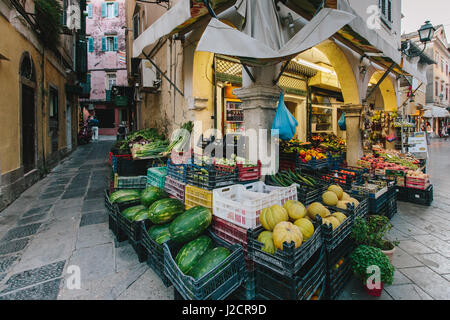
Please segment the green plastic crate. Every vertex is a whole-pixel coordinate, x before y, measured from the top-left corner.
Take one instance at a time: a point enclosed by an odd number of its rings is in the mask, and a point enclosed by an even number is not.
[[[152,168],[149,168],[147,172],[147,186],[155,186],[164,189],[165,183],[165,178],[167,174],[167,167],[156,167]]]

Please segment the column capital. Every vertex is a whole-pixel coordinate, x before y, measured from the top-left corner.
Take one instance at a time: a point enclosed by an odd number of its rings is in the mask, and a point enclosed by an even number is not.
[[[350,117],[354,116],[355,117],[359,117],[361,114],[362,109],[363,111],[364,105],[356,105],[350,104],[348,105],[343,105],[341,108],[342,111],[346,113],[346,117]]]
[[[277,102],[280,96],[281,90],[278,86],[258,85],[253,85],[253,86],[236,89],[235,88],[234,92],[237,97],[243,101],[243,109],[263,108],[264,109],[277,109]]]

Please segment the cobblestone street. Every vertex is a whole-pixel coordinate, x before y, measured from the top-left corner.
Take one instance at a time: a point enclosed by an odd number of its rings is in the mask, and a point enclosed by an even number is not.
[[[35,184],[0,214],[0,299],[173,299],[173,287],[166,288],[155,273],[144,263],[139,263],[132,247],[126,242],[118,244],[109,229],[102,193],[108,185],[110,170],[106,162],[112,141],[104,141],[79,147],[76,151],[44,179]],[[386,287],[380,299],[450,299],[450,182],[448,173],[450,169],[450,142],[433,140],[428,168],[434,187],[434,202],[430,208],[402,202],[398,203],[398,213],[392,220],[394,227],[389,238],[401,240],[393,261],[396,268],[394,284]],[[339,299],[370,299],[357,279],[353,278]],[[67,269],[71,265],[79,266],[81,271],[81,289],[69,289],[66,282],[70,275]]]

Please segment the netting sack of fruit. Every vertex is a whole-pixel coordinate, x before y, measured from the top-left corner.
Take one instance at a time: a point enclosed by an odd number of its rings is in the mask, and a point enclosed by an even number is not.
[[[281,140],[290,141],[294,136],[296,129],[298,125],[298,121],[295,118],[289,111],[286,106],[284,102],[284,93],[282,92],[279,99],[277,110],[272,127],[272,137],[278,133]]]

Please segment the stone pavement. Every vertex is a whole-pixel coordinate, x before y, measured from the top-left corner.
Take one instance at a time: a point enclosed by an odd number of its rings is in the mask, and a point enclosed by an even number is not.
[[[111,170],[106,163],[111,141],[102,141],[80,147],[50,174],[27,190],[12,204],[0,213],[0,300],[5,299],[173,299],[173,287],[165,288],[157,275],[143,263],[139,263],[133,248],[126,242],[118,244],[109,230],[103,199],[103,193]],[[431,157],[429,169],[435,189],[433,205],[428,207],[399,202],[399,211],[392,221],[394,225],[390,237],[401,241],[394,257],[394,264],[396,268],[394,284],[385,288],[380,299],[398,300],[413,299],[450,299],[450,194],[450,182],[448,173],[450,168],[450,142],[435,140],[431,148]],[[338,299],[372,299],[364,291],[360,282],[353,278]],[[79,266],[81,273],[81,289],[70,289],[72,266]]]
[[[396,268],[393,285],[385,286],[381,298],[375,298],[368,296],[359,280],[353,278],[340,296],[340,300],[371,300],[375,299],[386,300],[450,300],[450,294],[450,169],[450,141],[433,139],[430,148],[430,157],[427,168],[434,186],[434,201],[430,207],[422,206],[398,201],[398,212],[391,221],[394,226],[389,235],[390,240],[399,240],[400,244],[396,249],[393,259],[393,264]]]
[[[5,299],[173,299],[173,288],[166,288],[155,273],[144,263],[140,263],[132,247],[127,242],[119,244],[114,242],[114,237],[108,227],[108,220],[104,205],[103,194],[108,185],[108,175],[111,173],[106,161],[112,141],[102,141],[80,147],[51,173],[26,191],[12,204],[0,213],[0,300]],[[78,266],[81,273],[81,289],[69,289],[67,284],[73,283],[70,277],[73,271],[71,266]]]

